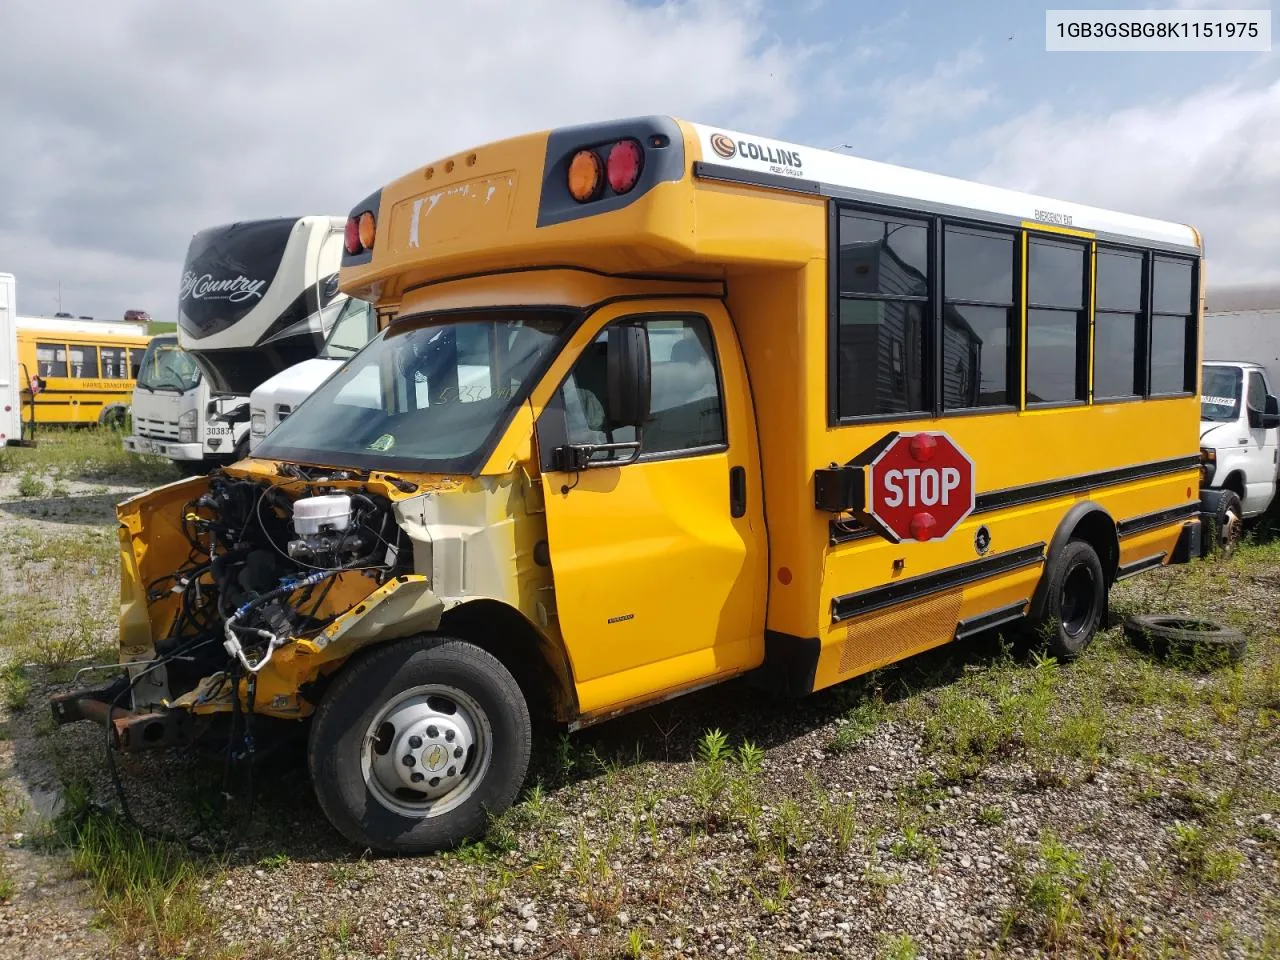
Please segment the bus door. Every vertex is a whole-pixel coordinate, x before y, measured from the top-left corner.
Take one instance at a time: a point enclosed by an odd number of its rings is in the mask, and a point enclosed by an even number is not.
[[[758,665],[762,657],[767,573],[767,548],[754,414],[744,364],[730,319],[718,300],[638,305],[633,302],[603,308],[587,321],[590,339],[539,419],[538,436],[557,617],[578,684],[579,708],[585,712],[636,700]],[[638,459],[632,450],[612,451],[602,463],[577,472],[557,471],[554,450],[562,444],[636,443],[632,427],[611,429],[605,417],[607,397],[607,326],[619,323],[641,324],[648,334],[652,382],[650,419],[640,432]]]

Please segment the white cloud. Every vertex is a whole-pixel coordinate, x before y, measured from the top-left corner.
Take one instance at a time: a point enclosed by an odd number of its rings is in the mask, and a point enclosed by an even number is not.
[[[864,155],[868,153],[867,143],[875,146],[870,152],[883,159],[893,160],[892,152],[924,134],[936,135],[938,130],[967,120],[994,101],[992,86],[973,79],[984,63],[984,57],[974,48],[967,48],[947,60],[940,61],[927,73],[887,73],[859,88],[845,85],[842,95],[850,111],[860,115],[859,121],[842,135],[850,147]]]
[[[1070,114],[1045,104],[955,146],[953,156],[970,158],[976,180],[1193,225],[1203,234],[1206,252],[1206,278],[1209,286],[1280,279],[1280,121],[1280,80],[1266,85],[1227,84],[1206,89],[1181,99],[1127,108],[1100,115]]]
[[[7,38],[0,66],[0,126],[5,138],[5,160],[0,169],[0,269],[17,273],[22,312],[49,312],[58,279],[68,311],[112,316],[131,306],[170,318],[182,255],[191,232],[229,219],[345,211],[370,190],[420,164],[468,145],[550,126],[648,113],[674,113],[742,129],[776,129],[794,115],[806,52],[767,35],[757,0],[674,0],[638,7],[619,0],[475,0],[450,4],[395,0],[360,6],[343,0],[213,6],[150,0],[6,0],[0,7],[0,36]]]

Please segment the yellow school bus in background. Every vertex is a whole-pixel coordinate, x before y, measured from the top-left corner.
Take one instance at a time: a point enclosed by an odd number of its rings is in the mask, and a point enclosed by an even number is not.
[[[24,421],[41,425],[123,425],[129,409],[136,375],[149,339],[144,322],[115,322],[71,318],[17,317],[18,382],[22,388],[21,398]]]
[[[312,779],[325,814],[355,844],[394,852],[422,852],[461,841],[514,799],[527,770],[532,722],[539,714],[573,729],[736,676],[800,696],[951,641],[1009,623],[1037,629],[1058,658],[1080,656],[1104,620],[1108,590],[1117,579],[1200,553],[1198,357],[1200,352],[1201,244],[1194,228],[1024,194],[667,118],[649,117],[536,133],[459,152],[414,170],[357,204],[348,220],[340,287],[396,317],[239,464],[122,503],[122,659],[140,661],[123,685],[54,703],[60,720],[103,714],[79,703],[113,697],[120,746],[181,742],[191,714],[253,714],[309,722]]]

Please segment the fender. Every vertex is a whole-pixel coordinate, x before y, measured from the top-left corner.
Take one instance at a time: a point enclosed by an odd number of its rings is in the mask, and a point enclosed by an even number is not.
[[[1081,501],[1072,506],[1060,522],[1049,544],[1041,577],[1032,598],[1027,617],[1033,622],[1042,620],[1047,599],[1046,591],[1053,565],[1061,555],[1062,551],[1082,522],[1104,527],[1110,533],[1106,548],[1100,556],[1108,588],[1114,579],[1119,556],[1119,544],[1114,520],[1106,510],[1093,501]]]

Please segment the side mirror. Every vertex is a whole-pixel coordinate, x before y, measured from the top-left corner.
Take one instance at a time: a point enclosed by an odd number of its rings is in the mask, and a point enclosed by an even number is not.
[[[641,325],[619,325],[610,327],[607,332],[606,359],[608,381],[607,418],[614,427],[630,426],[639,430],[649,418],[651,397],[651,366],[647,330]]]
[[[1265,401],[1263,414],[1261,416],[1261,427],[1265,429],[1280,427],[1280,401],[1273,395],[1268,394]]]

